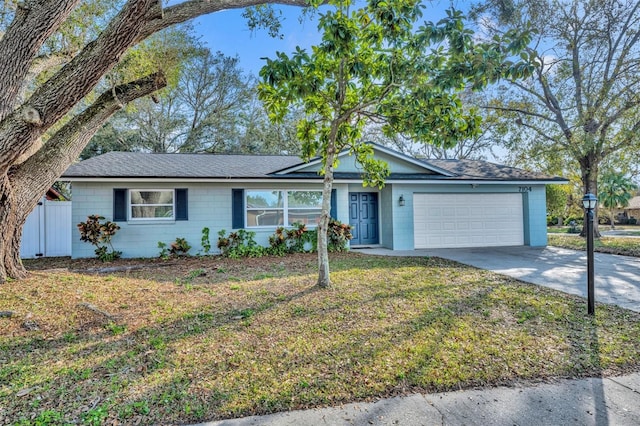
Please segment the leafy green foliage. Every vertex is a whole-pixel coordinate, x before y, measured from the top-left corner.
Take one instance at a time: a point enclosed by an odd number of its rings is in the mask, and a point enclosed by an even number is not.
[[[402,134],[417,141],[448,147],[479,132],[480,120],[474,110],[465,110],[456,94],[469,84],[477,89],[506,75],[515,76],[528,74],[529,68],[506,61],[506,56],[518,52],[529,39],[511,31],[492,43],[474,44],[473,32],[464,27],[462,13],[449,10],[447,17],[436,24],[427,23],[415,30],[416,22],[422,15],[422,5],[418,0],[370,1],[365,7],[353,10],[354,1],[330,0],[331,10],[320,14],[318,29],[322,34],[322,41],[309,52],[298,47],[290,56],[278,51],[275,59],[268,59],[260,72],[262,80],[258,87],[259,96],[274,121],[281,121],[291,107],[302,107],[306,116],[297,125],[297,134],[302,144],[302,157],[308,159],[317,156],[322,157],[324,177],[323,211],[320,223],[320,286],[328,285],[328,259],[326,255],[326,234],[328,227],[331,186],[339,152],[348,150],[362,167],[365,184],[381,188],[389,174],[388,164],[373,158],[371,147],[362,141],[363,128],[369,123],[384,123],[383,129],[386,135]]]
[[[166,243],[159,241],[157,245],[160,250],[159,257],[162,259],[168,259],[169,255],[169,250]]]
[[[103,216],[95,215],[91,215],[87,217],[87,221],[79,223],[77,227],[80,233],[80,240],[84,242],[88,242],[96,247],[95,254],[101,261],[106,262],[114,260],[120,257],[122,252],[114,250],[111,242],[112,238],[120,228],[116,223],[109,221],[103,223],[99,222],[105,219]]]
[[[348,224],[341,223],[341,222],[334,219],[329,220],[328,233],[328,250],[331,252],[337,252],[346,251],[348,242],[352,239],[351,226]]]
[[[220,250],[222,255],[231,258],[254,257],[261,257],[267,255],[283,256],[292,253],[309,253],[317,250],[318,228],[310,230],[303,223],[295,223],[292,228],[278,227],[269,238],[269,247],[259,246],[255,240],[255,232],[242,229],[227,235],[225,230],[220,230],[217,246]],[[331,219],[329,223],[328,242],[328,251],[333,252],[341,252],[348,250],[348,243],[352,237],[350,225]]]
[[[210,234],[210,230],[207,226],[202,229],[202,234],[201,243],[203,250],[205,254],[209,254],[211,248],[211,244],[209,234]]]
[[[568,208],[570,204],[571,188],[566,185],[553,184],[545,186],[546,194],[546,204],[547,214],[557,219],[560,218],[562,221],[568,212]],[[562,225],[562,223],[555,222],[554,224]]]
[[[270,124],[266,113],[258,101],[255,89],[255,78],[241,70],[239,58],[227,56],[219,52],[212,52],[191,37],[177,36],[153,39],[130,53],[123,63],[123,72],[140,73],[156,67],[171,67],[176,76],[169,74],[169,86],[152,97],[139,99],[130,104],[127,109],[115,115],[105,127],[99,131],[84,151],[81,157],[86,158],[112,150],[127,151],[143,150],[157,152],[274,153],[298,153],[298,145],[295,135],[295,111],[290,111],[282,124]]]
[[[637,30],[640,17],[640,8],[637,1],[617,0],[551,2],[547,0],[482,0],[472,6],[472,16],[494,25],[486,26],[487,35],[501,38],[503,34],[517,30],[528,22],[536,31],[535,38],[522,47],[524,51],[511,67],[515,70],[530,67],[534,71],[524,83],[510,79],[493,93],[494,99],[487,107],[497,112],[504,126],[501,141],[519,165],[536,168],[550,173],[568,175],[577,170],[582,194],[589,192],[600,194],[598,174],[608,165],[625,172],[630,164],[638,163],[640,119],[638,97],[640,86],[637,69],[640,58],[640,41]]]
[[[270,254],[277,255],[283,255],[287,253],[300,253],[313,251],[317,246],[317,233],[309,231],[305,224],[294,224],[292,229],[287,229],[283,227],[278,227],[273,235],[269,237],[270,248],[269,249]]]
[[[615,219],[614,215],[615,209],[627,207],[635,191],[638,187],[631,179],[624,175],[619,173],[604,173],[600,177],[598,196],[600,204],[609,210],[611,228],[613,228]]]
[[[226,236],[226,230],[223,229],[218,232],[218,239],[217,246],[220,250],[222,255],[232,258],[251,257],[260,257],[266,255],[266,248],[263,247],[257,244],[255,240],[255,232],[242,229],[230,233]]]
[[[161,241],[158,242],[157,246],[160,250],[159,257],[163,259],[167,259],[171,256],[175,256],[188,255],[188,253],[191,248],[191,246],[185,238],[178,237],[177,239],[169,244]]]
[[[175,241],[170,244],[169,253],[172,255],[187,255],[190,249],[191,249],[191,245],[187,241],[185,238],[178,237]]]
[[[634,192],[637,188],[637,185],[628,177],[618,173],[609,173],[601,175],[600,185],[598,195],[600,203],[605,207],[610,209],[617,208],[623,208],[628,206],[629,202],[632,197]]]

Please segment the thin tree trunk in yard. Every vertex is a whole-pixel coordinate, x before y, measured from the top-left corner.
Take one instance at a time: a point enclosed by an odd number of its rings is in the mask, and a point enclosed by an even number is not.
[[[331,287],[328,248],[328,237],[327,233],[330,216],[331,197],[333,180],[333,165],[335,157],[335,149],[332,145],[327,151],[326,161],[324,169],[323,191],[322,212],[318,228],[318,255],[319,273],[317,285],[322,288]]]

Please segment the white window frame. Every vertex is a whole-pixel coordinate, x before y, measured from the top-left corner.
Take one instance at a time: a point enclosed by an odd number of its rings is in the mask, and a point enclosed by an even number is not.
[[[127,212],[129,221],[141,222],[148,221],[175,221],[176,207],[176,196],[175,189],[142,188],[132,188],[127,191],[128,195],[127,204],[128,211]],[[131,195],[133,191],[144,192],[168,192],[172,193],[172,217],[133,217],[133,206],[167,206],[171,205],[166,203],[156,204],[133,204],[131,200]]]
[[[245,205],[244,214],[245,228],[256,229],[271,229],[281,227],[292,227],[289,223],[289,210],[317,210],[317,208],[305,207],[289,207],[289,194],[292,192],[315,192],[322,193],[321,189],[317,190],[313,189],[279,189],[267,188],[263,189],[259,188],[252,188],[250,189],[245,189],[244,200]],[[283,207],[272,207],[260,209],[254,208],[250,208],[248,205],[248,197],[250,192],[274,192],[276,191],[283,192]],[[250,226],[248,223],[248,212],[251,210],[267,210],[282,211],[283,215],[283,225],[266,225]],[[315,229],[318,225],[309,223],[305,225],[309,228]]]

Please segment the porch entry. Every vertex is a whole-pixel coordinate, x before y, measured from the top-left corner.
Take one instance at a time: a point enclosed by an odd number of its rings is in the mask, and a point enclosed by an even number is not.
[[[378,203],[378,193],[356,192],[358,193],[349,193],[349,223],[352,227],[352,236],[351,245],[358,245],[379,244]]]

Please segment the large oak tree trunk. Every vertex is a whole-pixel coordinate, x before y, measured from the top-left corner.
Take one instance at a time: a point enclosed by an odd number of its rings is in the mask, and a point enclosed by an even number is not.
[[[116,110],[132,100],[150,93],[167,84],[159,82],[157,77],[120,86],[100,97],[93,106],[73,118],[40,147],[40,140],[94,89],[103,76],[117,64],[127,49],[160,30],[202,15],[228,9],[242,8],[263,3],[276,3],[303,6],[307,5],[306,0],[230,0],[226,1],[190,0],[163,9],[161,0],[128,0],[95,40],[87,44],[74,58],[38,87],[22,105],[18,105],[19,92],[25,88],[25,79],[44,43],[60,27],[80,0],[39,0],[31,2],[19,2],[14,20],[0,39],[0,222],[3,227],[0,237],[0,283],[9,278],[22,278],[26,273],[19,260],[19,245],[24,221],[41,196],[78,156],[93,135]]]
[[[0,181],[0,221],[3,225],[3,231],[0,236],[0,284],[8,278],[21,279],[26,276],[26,272],[20,261],[19,252],[23,226],[29,213],[33,210],[42,195],[80,154],[91,138],[110,116],[129,102],[140,97],[147,95],[165,86],[167,81],[162,73],[156,73],[133,82],[116,87],[100,96],[93,105],[64,126],[37,152],[23,163],[13,167]]]
[[[26,216],[22,218],[19,210],[15,192],[9,180],[8,176],[4,175],[0,180],[0,222],[3,228],[0,234],[0,283],[5,282],[7,278],[20,279],[25,278],[27,274],[20,260],[20,245],[22,229]]]

